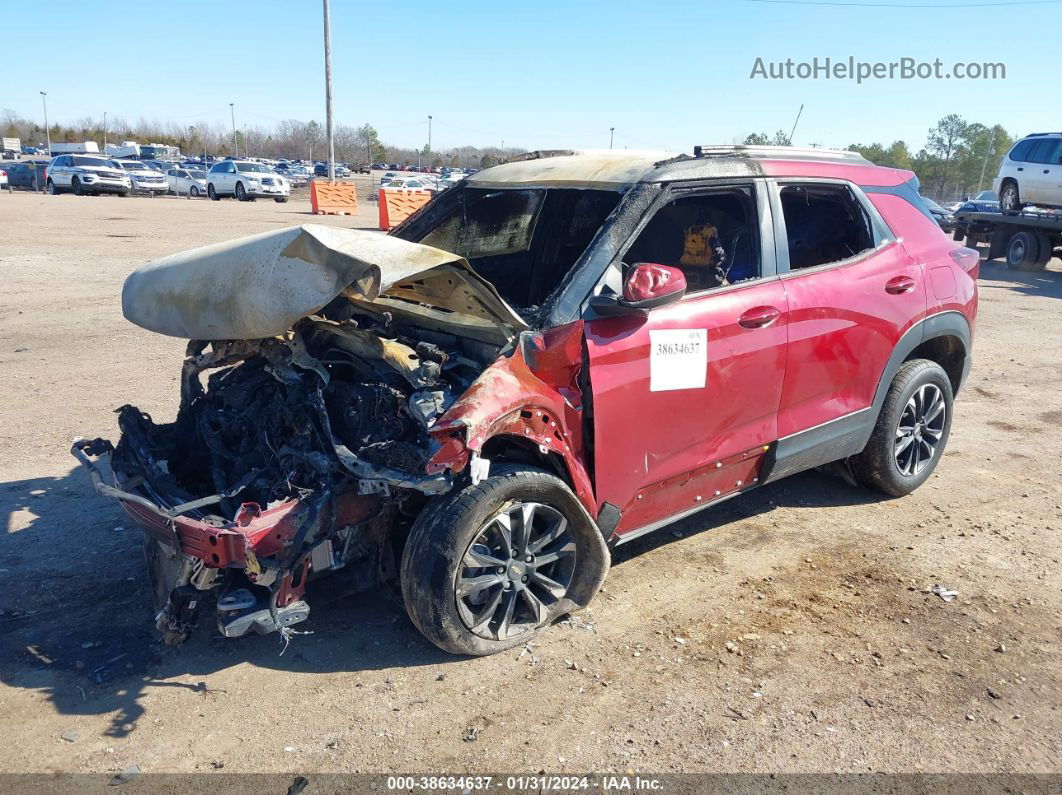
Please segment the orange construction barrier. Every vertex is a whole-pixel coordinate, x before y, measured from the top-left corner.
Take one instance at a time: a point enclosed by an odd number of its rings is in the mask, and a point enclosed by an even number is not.
[[[311,202],[313,214],[351,215],[357,213],[357,200],[354,182],[330,182],[326,180],[313,179],[310,184],[311,190]]]
[[[379,188],[379,228],[386,231],[396,226],[429,202],[432,197],[430,191],[417,190],[387,189]]]

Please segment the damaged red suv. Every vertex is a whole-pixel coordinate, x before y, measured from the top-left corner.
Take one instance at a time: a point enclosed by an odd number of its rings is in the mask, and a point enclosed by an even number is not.
[[[306,225],[198,249],[146,264],[128,277],[122,294],[125,317],[147,330],[189,339],[176,421],[161,424],[130,404],[119,408],[120,442],[78,439],[72,452],[89,467],[97,492],[117,499],[144,530],[158,601],[157,623],[169,643],[185,639],[203,605],[212,602],[220,631],[229,637],[287,629],[308,617],[307,582],[327,574],[353,590],[397,578],[409,616],[428,639],[452,653],[489,654],[521,643],[556,619],[589,603],[607,575],[611,547],[785,475],[828,464],[860,484],[899,497],[926,481],[944,453],[953,417],[953,398],[970,369],[978,254],[950,243],[925,209],[912,172],[876,167],[852,152],[707,146],[688,156],[618,153],[541,153],[478,173],[437,198],[390,234]]]

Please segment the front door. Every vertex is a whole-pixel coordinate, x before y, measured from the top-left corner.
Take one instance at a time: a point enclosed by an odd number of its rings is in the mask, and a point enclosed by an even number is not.
[[[626,263],[653,262],[682,268],[689,284],[687,295],[678,303],[650,311],[647,315],[588,319],[585,326],[593,402],[595,480],[599,511],[608,504],[621,512],[615,532],[622,537],[651,529],[658,523],[705,506],[756,483],[766,447],[777,438],[776,420],[786,362],[788,315],[784,289],[774,272],[774,256],[761,256],[761,251],[773,252],[769,211],[761,184],[749,184],[674,192],[664,198],[621,258]]]

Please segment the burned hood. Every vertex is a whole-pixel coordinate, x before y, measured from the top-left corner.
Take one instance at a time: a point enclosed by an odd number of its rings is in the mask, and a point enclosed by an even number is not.
[[[488,281],[477,275],[463,258],[451,253],[376,232],[307,224],[224,242],[176,254],[143,265],[126,278],[121,299],[126,319],[148,330],[176,337],[204,340],[260,339],[283,334],[302,318],[315,313],[341,294],[357,301],[399,304],[468,327],[494,326],[510,338],[527,327]]]

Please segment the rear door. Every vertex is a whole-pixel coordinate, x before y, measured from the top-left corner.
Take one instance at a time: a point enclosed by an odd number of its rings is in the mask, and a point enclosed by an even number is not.
[[[777,436],[776,424],[786,359],[787,312],[784,289],[776,273],[769,204],[761,180],[722,186],[673,189],[663,196],[618,257],[623,263],[652,262],[680,267],[687,276],[689,290],[681,302],[652,310],[646,316],[588,317],[585,326],[593,404],[595,481],[600,510],[621,512],[614,532],[628,538],[650,530],[667,519],[697,510],[755,483],[766,448]],[[721,249],[735,283],[721,285],[714,277]]]
[[[779,220],[779,270],[789,306],[787,367],[778,416],[779,456],[773,478],[831,461],[857,451],[847,449],[873,420],[871,408],[880,377],[901,335],[928,312],[924,272],[894,237],[862,191],[845,181],[780,181],[771,191],[775,218]]]
[[[1062,153],[1062,138],[1046,137],[1037,141],[1030,151],[1029,158],[1030,162],[1026,163],[1026,176],[1019,183],[1019,195],[1024,202],[1056,204],[1062,203],[1062,167],[1059,160]]]

